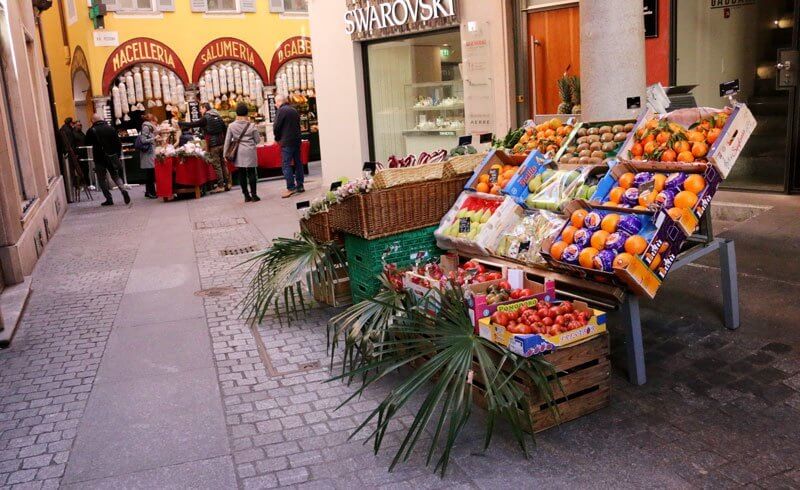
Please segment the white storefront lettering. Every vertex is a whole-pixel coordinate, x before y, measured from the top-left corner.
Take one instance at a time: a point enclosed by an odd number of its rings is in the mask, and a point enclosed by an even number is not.
[[[348,35],[358,32],[362,33],[379,29],[401,26],[411,23],[455,16],[455,0],[392,0],[383,2],[377,5],[372,5],[347,11],[344,16],[345,30]]]

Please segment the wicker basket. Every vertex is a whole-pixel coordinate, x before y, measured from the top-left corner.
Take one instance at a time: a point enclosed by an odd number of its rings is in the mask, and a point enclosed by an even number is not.
[[[301,228],[305,228],[316,241],[321,242],[328,242],[336,240],[341,240],[341,236],[331,227],[331,216],[335,213],[334,209],[337,206],[332,206],[331,210],[309,216],[311,217],[301,219]]]
[[[374,189],[385,189],[411,183],[442,179],[444,163],[432,163],[409,167],[384,169],[377,172],[374,178]]]
[[[331,214],[331,226],[336,230],[369,239],[382,237],[438,224],[443,216],[447,213],[463,190],[468,177],[456,177],[458,178],[409,184],[352,196],[345,199],[339,204],[337,212]]]
[[[443,178],[447,179],[462,175],[469,175],[473,173],[476,167],[480,165],[486,157],[487,153],[482,153],[480,154],[471,154],[454,157],[444,163]]]

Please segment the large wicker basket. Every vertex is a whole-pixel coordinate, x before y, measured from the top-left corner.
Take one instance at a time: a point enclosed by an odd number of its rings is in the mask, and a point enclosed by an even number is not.
[[[444,163],[443,174],[443,178],[448,179],[463,175],[471,175],[474,171],[483,161],[486,157],[487,153],[481,153],[479,154],[471,154],[453,157]]]
[[[399,168],[392,168],[380,170],[375,174],[374,181],[374,189],[385,189],[411,183],[442,179],[444,163],[431,163],[409,167]]]
[[[409,184],[352,196],[345,199],[339,204],[340,208],[338,212],[331,215],[331,226],[335,229],[367,239],[372,239],[417,229],[438,224],[441,219],[453,205],[466,184],[468,177],[457,178]]]
[[[311,217],[301,219],[301,228],[306,229],[313,238],[319,242],[328,242],[336,240],[341,240],[342,237],[331,227],[331,216],[337,212],[336,206],[332,206],[331,210],[309,216]]]

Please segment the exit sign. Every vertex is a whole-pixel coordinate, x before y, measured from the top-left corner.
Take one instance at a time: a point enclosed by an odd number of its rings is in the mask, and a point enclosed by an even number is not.
[[[451,52],[450,48],[446,47],[442,47],[444,48],[440,48],[440,53],[443,58],[447,58],[451,56]]]

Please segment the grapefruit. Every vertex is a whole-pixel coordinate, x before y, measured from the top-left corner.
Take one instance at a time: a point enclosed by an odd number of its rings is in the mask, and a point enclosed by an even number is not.
[[[617,226],[621,217],[617,214],[609,214],[605,216],[601,223],[601,230],[609,234],[617,232]]]
[[[701,175],[697,174],[689,175],[684,183],[684,189],[694,194],[698,195],[706,188],[706,183],[704,179]]]
[[[573,225],[567,225],[562,232],[561,239],[564,242],[568,245],[574,243],[574,235],[577,230]]]
[[[563,241],[557,241],[551,246],[550,251],[551,256],[556,260],[561,260],[564,250],[568,245],[568,244]]]
[[[674,206],[683,209],[689,209],[695,206],[698,200],[698,196],[692,192],[686,191],[681,191],[675,196],[674,201]]]

